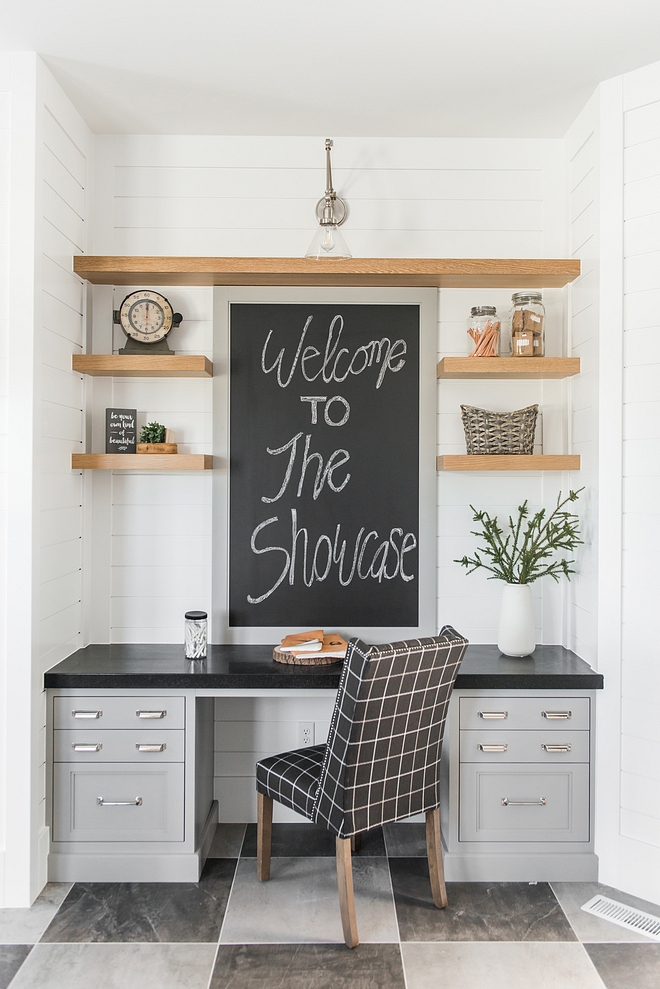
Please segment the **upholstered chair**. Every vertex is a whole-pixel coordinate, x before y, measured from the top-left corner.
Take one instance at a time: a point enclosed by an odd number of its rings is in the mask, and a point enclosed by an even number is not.
[[[335,833],[340,910],[345,943],[352,948],[358,944],[353,888],[351,848],[355,849],[360,834],[387,823],[426,812],[426,835],[431,887],[436,908],[447,904],[442,858],[439,805],[439,774],[442,743],[450,696],[468,641],[447,625],[438,636],[370,646],[356,638],[350,641],[342,673],[327,743],[286,752],[258,762],[256,772],[258,799],[257,852],[258,877],[262,881],[269,880],[273,799]]]

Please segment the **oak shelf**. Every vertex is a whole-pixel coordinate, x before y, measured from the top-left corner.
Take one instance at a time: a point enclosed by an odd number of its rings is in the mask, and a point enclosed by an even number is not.
[[[508,357],[445,357],[437,364],[437,377],[445,379],[561,379],[580,373],[580,358],[538,358],[528,357],[524,358]]]
[[[580,261],[573,259],[355,258],[344,260],[325,259],[320,261],[301,258],[116,256],[76,255],[73,259],[73,271],[94,284],[131,285],[143,283],[148,285],[315,286],[395,286],[463,288],[527,288],[562,287],[576,279],[580,273]]]
[[[441,455],[436,458],[436,470],[441,471],[508,471],[515,470],[538,471],[571,471],[580,469],[580,455]]]
[[[71,469],[131,470],[208,470],[213,469],[213,456],[197,454],[176,454],[172,455],[146,454],[72,454]]]
[[[72,370],[92,376],[147,377],[213,377],[213,363],[204,355],[179,355],[157,354],[137,355],[73,354],[72,359]]]

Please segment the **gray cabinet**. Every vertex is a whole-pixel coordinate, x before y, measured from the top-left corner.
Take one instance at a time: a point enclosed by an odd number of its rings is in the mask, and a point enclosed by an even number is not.
[[[448,810],[445,830],[448,878],[475,880],[580,880],[597,878],[597,860],[593,850],[593,783],[592,774],[593,740],[593,697],[589,692],[454,691],[444,757],[448,771],[445,781]]]
[[[49,858],[49,879],[64,881],[197,881],[215,831],[218,810],[213,798],[213,699],[195,697],[194,692],[146,691],[122,689],[102,693],[84,690],[53,691],[50,699],[49,734],[51,852]]]

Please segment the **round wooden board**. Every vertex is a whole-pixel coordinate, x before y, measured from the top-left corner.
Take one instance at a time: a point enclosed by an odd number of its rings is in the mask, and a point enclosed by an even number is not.
[[[342,658],[323,656],[317,654],[299,655],[281,651],[279,647],[275,647],[273,651],[273,659],[277,662],[289,665],[314,666],[318,666],[329,665],[343,662]]]

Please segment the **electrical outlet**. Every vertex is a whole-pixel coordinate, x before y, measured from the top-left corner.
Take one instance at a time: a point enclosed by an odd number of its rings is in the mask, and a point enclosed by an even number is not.
[[[314,746],[314,722],[298,722],[298,743],[299,747]]]

